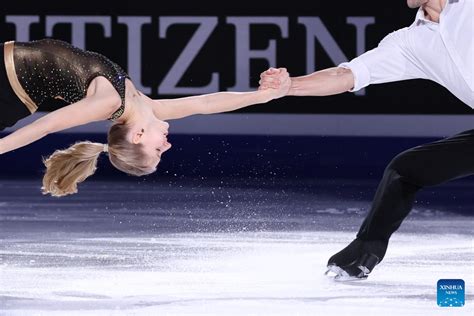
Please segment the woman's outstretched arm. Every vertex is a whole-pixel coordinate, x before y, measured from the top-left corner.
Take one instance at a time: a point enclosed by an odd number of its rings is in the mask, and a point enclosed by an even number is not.
[[[248,106],[261,103],[265,103],[273,99],[279,98],[287,94],[290,85],[289,76],[285,69],[280,69],[282,74],[279,76],[280,83],[277,89],[270,89],[247,92],[220,92],[182,98],[172,99],[153,100],[152,104],[155,115],[159,118],[163,120],[177,119],[196,114],[212,114],[233,111]]]
[[[119,107],[121,100],[117,93],[107,95],[94,95],[52,112],[27,125],[0,139],[0,155],[27,145],[40,139],[49,134],[69,128],[86,124],[92,122],[106,119]]]

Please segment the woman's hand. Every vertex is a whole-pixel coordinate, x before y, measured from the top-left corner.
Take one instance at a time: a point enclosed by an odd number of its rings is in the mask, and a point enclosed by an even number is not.
[[[269,69],[261,73],[259,83],[260,85],[258,89],[261,90],[269,90],[273,92],[272,95],[274,99],[282,97],[287,95],[291,87],[291,79],[288,72],[287,72],[286,68],[269,68]]]

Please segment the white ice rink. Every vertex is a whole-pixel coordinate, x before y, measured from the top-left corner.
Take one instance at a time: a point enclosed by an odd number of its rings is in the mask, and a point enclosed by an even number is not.
[[[329,315],[333,316],[354,315],[401,316],[474,315],[473,237],[472,232],[473,217],[422,208],[416,209],[393,237],[386,257],[367,280],[345,283],[333,282],[323,275],[327,259],[351,241],[363,217],[367,201],[335,201],[332,196],[296,192],[283,194],[271,189],[259,191],[233,188],[179,188],[153,185],[153,192],[168,197],[147,206],[136,201],[149,199],[151,187],[138,187],[127,184],[91,185],[74,197],[58,200],[41,197],[34,190],[36,183],[2,183],[13,192],[20,184],[28,197],[21,201],[14,195],[4,197],[0,209],[0,315],[272,315]],[[466,284],[466,306],[457,308],[437,307],[436,286],[438,279],[463,279]],[[233,197],[225,206],[205,196],[214,189],[223,196]],[[244,202],[243,195],[261,199],[261,203],[252,210]],[[108,199],[121,192],[128,192],[125,197]]]

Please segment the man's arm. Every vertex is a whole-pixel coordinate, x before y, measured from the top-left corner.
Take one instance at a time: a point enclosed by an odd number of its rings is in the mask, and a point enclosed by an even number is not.
[[[427,75],[424,73],[422,65],[418,64],[418,59],[413,55],[413,51],[410,47],[409,35],[410,29],[406,28],[392,33],[385,37],[380,43],[377,48],[370,50],[349,62],[343,63],[337,67],[318,71],[305,76],[291,78],[292,83],[288,95],[301,96],[321,96],[337,94],[348,91],[355,92],[371,84],[375,84],[419,78],[422,79],[427,79]],[[261,74],[260,89],[273,88],[277,88],[279,81],[279,73],[271,68]]]
[[[303,76],[291,78],[291,85],[287,95],[296,96],[324,96],[337,94],[349,91],[354,87],[354,77],[351,70],[347,68],[337,67],[327,69],[315,72],[311,74]],[[272,79],[271,74],[276,74],[276,70],[272,68],[261,74],[262,79],[260,81],[261,89],[269,88],[277,88],[280,81],[280,74]]]

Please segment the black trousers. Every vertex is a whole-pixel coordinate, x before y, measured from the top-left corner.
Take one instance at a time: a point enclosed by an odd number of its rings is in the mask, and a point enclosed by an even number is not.
[[[412,208],[417,191],[424,187],[438,185],[454,179],[474,174],[474,130],[469,130],[445,139],[415,147],[399,154],[388,165],[376,192],[371,208],[357,235],[358,239],[369,241],[375,240],[388,241],[390,237],[399,227]]]

